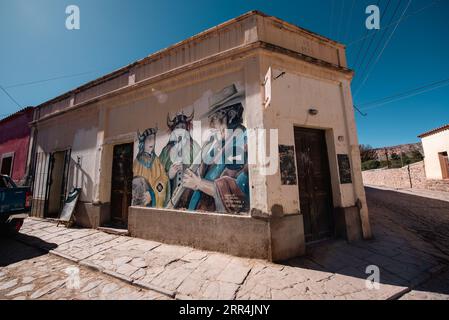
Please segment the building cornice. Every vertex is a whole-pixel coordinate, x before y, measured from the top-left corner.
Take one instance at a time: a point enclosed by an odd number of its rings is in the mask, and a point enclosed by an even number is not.
[[[230,49],[191,63],[182,66],[163,73],[117,89],[111,91],[104,94],[63,109],[33,121],[29,124],[33,125],[40,123],[61,115],[98,102],[110,98],[127,93],[133,90],[139,89],[179,75],[211,64],[223,61],[228,59],[235,60],[235,57],[242,58],[257,54],[257,50],[260,49],[288,56],[314,65],[323,68],[337,72],[346,77],[352,78],[353,74],[352,70],[302,54],[295,51],[261,41],[257,41],[246,45]]]

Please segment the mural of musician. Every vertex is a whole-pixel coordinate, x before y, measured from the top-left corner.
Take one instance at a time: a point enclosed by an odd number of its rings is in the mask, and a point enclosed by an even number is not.
[[[166,204],[166,202],[170,193],[170,184],[164,168],[155,152],[156,136],[158,129],[154,128],[146,129],[141,135],[138,131],[138,153],[133,165],[133,174],[134,176],[132,184],[133,191],[132,202],[132,206],[139,206],[163,208]]]
[[[157,146],[162,149],[159,156],[155,155],[156,137],[157,129],[147,129],[142,134],[138,134],[138,149],[136,158],[134,162],[133,197],[132,205],[173,209],[186,209],[193,212],[197,211],[214,212],[228,214],[243,214],[248,213],[250,205],[249,200],[249,189],[247,157],[247,134],[246,129],[243,125],[243,117],[245,93],[234,84],[203,100],[199,106],[203,114],[199,119],[205,127],[210,127],[204,140],[201,144],[193,139],[191,131],[195,115],[193,110],[189,116],[182,111],[173,116],[167,115],[168,134],[161,137],[168,140]]]
[[[185,115],[184,112],[177,113],[175,117],[171,118],[169,113],[167,116],[167,125],[169,129],[170,136],[167,145],[163,148],[159,157],[162,164],[170,181],[170,190],[174,191],[182,186],[182,178],[185,171],[201,153],[201,147],[192,137],[190,133],[194,116],[194,110],[190,116]],[[177,208],[186,208],[192,192],[184,192],[181,199],[177,200]]]
[[[209,106],[209,110],[204,116],[209,120],[212,131],[210,138],[202,149],[202,162],[197,166],[193,165],[184,172],[182,187],[185,189],[194,191],[190,199],[187,210],[195,211],[202,211],[226,213],[246,213],[249,209],[249,188],[247,158],[247,142],[246,129],[242,124],[244,92],[238,92],[234,84],[224,89],[213,97]]]

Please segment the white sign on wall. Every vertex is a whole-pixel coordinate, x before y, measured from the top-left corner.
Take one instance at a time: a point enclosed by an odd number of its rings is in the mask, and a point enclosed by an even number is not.
[[[272,76],[272,71],[271,67],[270,67],[267,72],[264,82],[264,93],[265,91],[264,98],[264,105],[266,109],[270,104],[271,102],[271,94]]]

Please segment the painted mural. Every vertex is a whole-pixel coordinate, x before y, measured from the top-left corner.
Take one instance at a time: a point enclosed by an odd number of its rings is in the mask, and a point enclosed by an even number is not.
[[[136,142],[138,146],[133,167],[134,176],[132,205],[158,208],[181,209],[200,212],[215,212],[227,214],[246,214],[250,208],[247,154],[247,138],[246,129],[243,124],[244,103],[245,93],[238,85],[234,84],[208,96],[201,114],[197,114],[194,107],[189,113],[183,110],[175,114],[167,113],[166,128],[160,129],[155,126],[137,133],[138,138]],[[201,135],[191,133],[199,127],[193,123],[200,124]],[[166,141],[158,141],[160,134]],[[155,151],[159,145],[160,152]]]

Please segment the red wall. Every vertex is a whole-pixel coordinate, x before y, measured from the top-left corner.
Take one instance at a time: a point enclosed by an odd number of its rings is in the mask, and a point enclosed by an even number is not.
[[[0,162],[3,154],[14,152],[14,159],[12,171],[12,179],[17,182],[23,179],[26,173],[26,167],[31,130],[28,123],[32,121],[33,109],[27,107],[26,109],[0,121]]]

